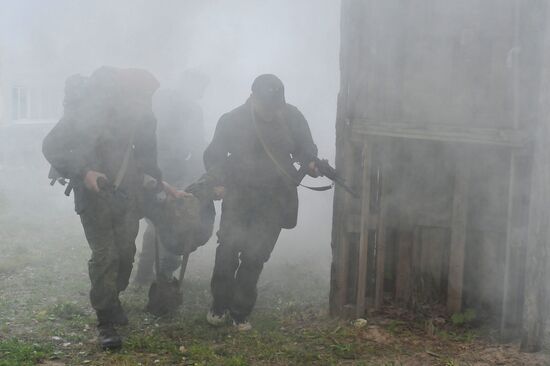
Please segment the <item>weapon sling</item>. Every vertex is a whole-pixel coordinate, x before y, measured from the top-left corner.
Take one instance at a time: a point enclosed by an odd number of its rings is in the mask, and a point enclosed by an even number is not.
[[[268,147],[263,138],[261,132],[257,123],[256,118],[254,111],[253,104],[252,100],[250,104],[250,109],[252,121],[255,127],[258,138],[264,150],[270,159],[275,165],[280,174],[287,178],[297,186],[299,186],[315,191],[325,191],[331,189],[334,185],[318,186],[311,186],[305,185],[298,181],[287,172],[286,170],[279,162]],[[291,133],[289,132],[290,137],[293,138]]]

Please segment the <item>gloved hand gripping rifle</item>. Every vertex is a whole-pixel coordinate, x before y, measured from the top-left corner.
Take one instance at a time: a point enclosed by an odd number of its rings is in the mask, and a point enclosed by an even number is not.
[[[313,155],[307,157],[306,161],[314,162],[315,165],[319,172],[321,176],[324,176],[331,180],[336,184],[340,186],[347,192],[351,195],[356,198],[358,197],[357,193],[350,187],[346,184],[343,178],[337,173],[336,169],[331,166],[328,162],[328,159],[320,159]],[[309,169],[309,165],[302,164],[299,171],[299,177],[300,181],[306,176]],[[306,187],[313,190],[324,190],[329,189],[326,187]]]

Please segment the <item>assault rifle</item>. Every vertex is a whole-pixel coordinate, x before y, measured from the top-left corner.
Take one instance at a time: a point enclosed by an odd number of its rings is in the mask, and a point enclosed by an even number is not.
[[[330,164],[329,164],[327,159],[319,159],[318,157],[311,155],[313,156],[309,156],[307,160],[314,162],[321,176],[324,176],[331,180],[336,184],[340,186],[347,192],[351,195],[356,198],[358,197],[357,193],[350,187],[346,183],[344,180]],[[299,172],[300,178],[304,178],[307,173],[308,166],[301,166]],[[307,187],[314,190],[325,190],[325,187],[319,187],[322,189],[314,189],[317,187]]]
[[[65,177],[64,177],[52,166],[50,166],[50,170],[48,174],[48,178],[50,179],[50,185],[53,186],[57,182],[63,186],[67,186],[64,193],[66,196],[70,196],[70,194],[73,188],[73,182],[69,179]]]

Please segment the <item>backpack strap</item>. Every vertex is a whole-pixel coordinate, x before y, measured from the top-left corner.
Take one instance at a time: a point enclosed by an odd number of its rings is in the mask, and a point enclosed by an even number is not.
[[[114,188],[116,191],[120,185],[126,173],[129,164],[130,156],[132,152],[134,143],[135,136],[135,132],[136,128],[134,127],[131,137],[124,155],[123,160],[115,178],[114,184]]]

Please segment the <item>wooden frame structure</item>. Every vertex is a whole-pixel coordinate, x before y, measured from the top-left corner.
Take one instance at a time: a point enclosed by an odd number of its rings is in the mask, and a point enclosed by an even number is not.
[[[358,201],[337,188],[334,203],[330,311],[336,316],[361,317],[369,310],[380,309],[388,299],[413,307],[425,301],[444,303],[451,314],[469,307],[481,309],[499,322],[502,338],[507,339],[523,327],[524,349],[536,349],[540,340],[544,303],[545,258],[550,233],[540,231],[550,223],[550,218],[541,200],[541,187],[549,178],[540,171],[546,163],[547,148],[539,136],[545,136],[547,122],[538,102],[548,93],[545,60],[549,60],[546,18],[548,11],[546,3],[515,0],[485,0],[404,2],[396,0],[343,0],[341,34],[341,85],[336,126],[337,168],[362,196]],[[536,266],[527,265],[534,254],[537,258]]]

